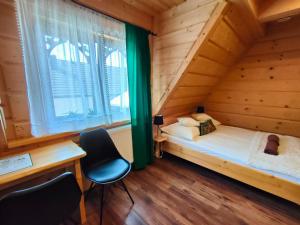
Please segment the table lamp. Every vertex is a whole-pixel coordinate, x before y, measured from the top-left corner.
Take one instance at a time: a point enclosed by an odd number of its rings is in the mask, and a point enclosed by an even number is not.
[[[198,106],[197,109],[197,113],[204,113],[204,106]]]
[[[158,127],[164,123],[163,119],[163,115],[156,115],[155,114],[153,123],[156,125],[157,125],[157,137],[161,136],[159,134],[159,132],[160,128]]]

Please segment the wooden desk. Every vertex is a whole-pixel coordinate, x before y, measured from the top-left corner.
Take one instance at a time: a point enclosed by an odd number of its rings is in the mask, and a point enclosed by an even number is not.
[[[83,192],[83,183],[80,164],[80,158],[84,157],[87,154],[82,149],[70,140],[62,142],[41,147],[26,151],[26,153],[30,153],[33,165],[32,167],[27,168],[11,173],[0,176],[0,185],[1,189],[23,181],[30,177],[39,176],[45,173],[45,172],[52,171],[56,169],[70,166],[74,166],[75,170],[75,174],[78,184]],[[86,223],[86,214],[84,202],[84,197],[82,194],[80,205],[80,209],[81,223],[84,224]]]

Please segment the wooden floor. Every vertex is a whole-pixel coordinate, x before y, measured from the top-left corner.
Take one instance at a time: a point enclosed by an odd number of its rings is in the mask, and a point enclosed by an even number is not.
[[[259,225],[275,225],[279,224],[292,225],[300,225],[300,206],[294,204],[248,186],[221,175],[172,156],[168,155],[164,159],[158,160],[144,170],[132,172],[125,180],[126,183],[135,201],[135,205],[131,208],[131,203],[126,194],[119,185],[109,186],[106,193],[103,225],[120,224],[136,225],[137,224],[161,224],[165,225],[169,224],[226,225],[244,225],[248,224]],[[99,204],[96,191],[90,197],[87,202],[88,225],[94,225],[99,224]]]

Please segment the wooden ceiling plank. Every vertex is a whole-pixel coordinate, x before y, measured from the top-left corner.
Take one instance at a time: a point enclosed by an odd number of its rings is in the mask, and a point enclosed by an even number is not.
[[[159,14],[161,12],[151,7],[143,2],[139,0],[122,0],[125,2],[130,5],[131,5],[139,10],[144,12],[152,16],[155,16]]]
[[[208,4],[215,2],[215,0],[200,0],[202,1],[196,0],[188,0],[190,1],[186,1],[181,4],[180,4],[173,8],[164,12],[160,15],[159,16],[159,20],[163,21],[165,20],[172,19],[172,18],[180,16],[180,15],[189,13],[189,12],[198,8],[200,8]]]
[[[159,0],[141,0],[145,3],[148,2],[151,7],[155,9],[156,9],[161,12],[166,10],[170,8],[165,4]]]

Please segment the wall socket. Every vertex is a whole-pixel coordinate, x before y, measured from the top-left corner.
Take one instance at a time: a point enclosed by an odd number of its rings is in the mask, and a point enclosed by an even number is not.
[[[15,133],[17,138],[23,138],[30,137],[31,134],[30,129],[30,123],[28,122],[18,122],[20,123],[15,123],[14,125]]]

